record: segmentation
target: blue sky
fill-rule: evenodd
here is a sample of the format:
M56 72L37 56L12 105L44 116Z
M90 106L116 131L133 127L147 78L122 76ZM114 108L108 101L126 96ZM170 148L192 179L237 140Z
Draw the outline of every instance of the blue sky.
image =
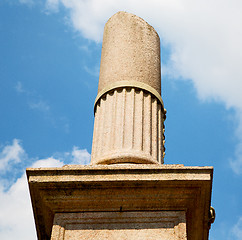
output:
M102 1L92 0L88 1L74 0L1 0L0 5L0 177L0 239L36 239L35 231L26 178L24 173L26 167L53 166L61 166L65 164L88 164L90 160L94 116L93 106L97 91L99 69L101 53L101 41L104 24L116 11L123 10L139 15L155 27L161 37L162 59L162 97L167 110L166 131L166 151L165 164L183 164L187 166L214 166L212 201L217 213L216 220L210 231L210 240L234 240L242 239L242 209L241 205L242 191L242 68L242 55L241 44L242 40L241 17L242 4L238 1L154 1Z

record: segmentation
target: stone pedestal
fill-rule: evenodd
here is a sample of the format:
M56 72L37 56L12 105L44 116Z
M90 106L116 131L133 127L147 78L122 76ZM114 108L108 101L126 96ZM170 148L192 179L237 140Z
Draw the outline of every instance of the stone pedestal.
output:
M27 174L35 219L38 238L40 240L47 240L106 239L136 239L189 240L207 240L209 229L209 213L211 197L213 167L185 167L181 165L156 165L114 165L106 166L102 165L92 166L65 166L61 168L49 168L27 169Z

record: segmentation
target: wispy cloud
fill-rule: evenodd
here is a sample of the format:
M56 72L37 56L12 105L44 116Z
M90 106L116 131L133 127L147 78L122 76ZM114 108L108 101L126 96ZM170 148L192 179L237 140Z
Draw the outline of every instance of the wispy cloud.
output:
M0 239L6 239L10 240L23 239L28 240L37 239L35 229L34 220L28 187L27 180L25 173L25 168L29 162L33 163L28 167L35 167L33 168L44 167L60 167L66 164L88 164L90 161L90 155L86 149L81 149L75 146L73 147L72 151L65 153L59 153L63 157L59 158L51 156L44 159L27 159L28 156L24 149L20 144L20 140L14 139L12 144L6 145L2 147L2 151L0 153L0 170L8 169L8 172L14 168L14 164L25 161L25 166L20 169L22 171L21 176L14 181L10 187L6 190L5 181L6 183L6 176L0 178ZM8 178L14 177L11 174Z
M17 93L21 94L27 97L27 101L30 108L31 109L38 110L42 112L50 112L50 108L49 104L45 101L44 101L40 95L35 92L27 89L23 86L22 82L18 81L14 87Z
M242 215L238 220L237 222L232 229L231 233L233 237L230 239L237 240L242 240Z
M238 173L238 175L242 173L242 142L241 142L237 144L235 152L235 157L230 159L230 166L237 175Z
M42 100L38 100L37 102L31 102L29 103L29 107L32 109L38 110L45 113L49 113L50 111L50 107L47 103Z
M58 12L59 8L59 0L47 0L46 3L46 9L49 11L54 12Z
M51 105L47 100L43 99L43 97L35 91L32 91L23 86L22 82L18 81L14 87L17 93L25 97L26 99L26 103L31 110L41 113L41 117L47 121L53 126L55 127L62 128L64 132L69 133L70 127L68 118L63 116L60 116L53 114L53 109L51 109Z
M18 93L26 97L26 101L30 109L35 111L39 111L45 119L46 119L51 123L55 125L55 119L51 111L50 105L37 93L35 91L31 91L23 86L22 82L18 81L16 85L14 86L17 93Z
M2 173L8 170L9 167L13 164L15 164L21 162L21 158L25 157L24 156L24 151L22 148L18 139L14 139L11 145L8 145L4 146L4 147L0 153L0 169L1 173Z
M84 65L83 68L87 73L94 77L98 78L100 69L99 66L99 65L93 68L94 67L90 68L88 66Z
M19 80L15 86L16 91L19 93L24 93L25 91L23 88L22 84Z
M30 5L32 6L34 3L34 1L32 0L19 0L20 3Z

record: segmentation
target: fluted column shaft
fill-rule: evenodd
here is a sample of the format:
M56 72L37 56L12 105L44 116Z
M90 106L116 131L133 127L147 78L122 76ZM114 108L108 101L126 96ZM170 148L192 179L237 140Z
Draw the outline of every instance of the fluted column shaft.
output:
M163 129L163 123L162 119L164 118L161 103L150 93L144 90L128 87L130 88L119 88L109 92L102 97L96 107L95 118L92 154L92 163L104 164L119 163L163 163L163 142L164 138Z

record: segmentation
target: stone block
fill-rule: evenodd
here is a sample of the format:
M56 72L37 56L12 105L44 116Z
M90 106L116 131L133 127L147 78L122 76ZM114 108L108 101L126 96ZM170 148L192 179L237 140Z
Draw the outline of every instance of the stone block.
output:
M118 212L94 212L72 213L57 213L55 214L51 240L73 240L80 239L95 240L99 239L112 240L142 240L146 239L153 240L186 240L186 224L185 211L146 211L126 212L120 211Z
M134 234L136 228L140 225L140 236L146 236L145 234L154 230L154 234L158 234L162 240L162 234L167 234L180 239L196 240L207 240L209 231L209 213L211 197L213 167L185 167L182 165L144 165L140 164L134 165L128 164L126 165L107 165L85 166L75 165L65 166L61 168L45 168L27 169L27 173L35 220L38 238L40 240L46 240L51 238L52 227L53 229L53 239L60 239L55 234L56 228L63 229L61 222L67 223L65 231L66 236L72 236L71 230L76 237L65 239L80 239L79 234L86 234L86 230L91 226L91 234L107 234L111 240L114 233L115 239L121 238L127 234ZM101 225L97 222L84 223L89 216L91 221L98 216L106 229L98 229ZM146 225L148 227L142 230L145 225L145 221L149 221L149 219L156 219L156 228L152 228L152 223ZM120 227L120 221L126 221L125 229L122 233L114 229ZM167 226L174 226L169 229L163 225L162 218L164 219L167 214ZM137 220L141 220L141 225L131 219L137 213ZM173 234L181 227L183 229L177 236ZM172 221L169 212L174 215L177 220ZM76 224L71 220L79 218ZM108 230L109 228L115 230L112 234ZM129 220L132 228L127 228ZM184 225L185 224L186 231L184 234ZM68 226L68 221L73 223ZM154 239L148 237L142 239ZM157 220L160 216L161 221ZM179 238L179 234L183 236Z

